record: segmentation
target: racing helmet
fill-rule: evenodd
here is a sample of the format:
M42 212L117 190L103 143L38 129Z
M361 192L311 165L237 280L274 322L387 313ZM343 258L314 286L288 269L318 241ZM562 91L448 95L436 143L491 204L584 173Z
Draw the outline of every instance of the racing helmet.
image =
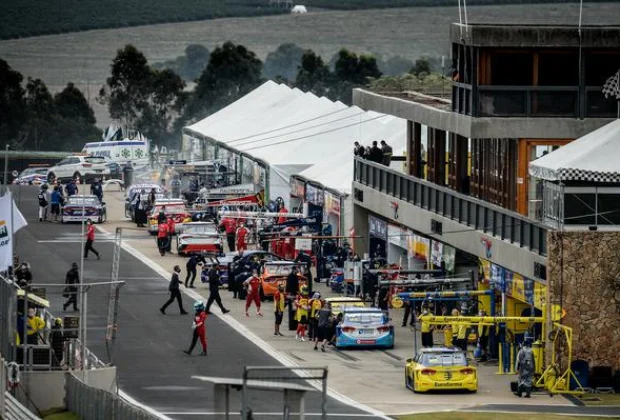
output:
M304 296L307 296L308 294L308 287L305 285L300 288L300 294Z
M205 307L204 302L200 301L196 301L194 304L194 310L197 311L203 311Z
M61 318L55 318L54 323L54 325L62 326L63 324L63 322Z

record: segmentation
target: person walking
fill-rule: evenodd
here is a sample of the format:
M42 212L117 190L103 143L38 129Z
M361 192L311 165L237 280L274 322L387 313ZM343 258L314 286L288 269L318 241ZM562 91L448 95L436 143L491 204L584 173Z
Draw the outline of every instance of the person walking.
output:
M78 266L77 262L72 262L71 269L66 273L65 282L65 287L63 291L63 297L68 298L63 305L63 311L65 311L69 306L73 305L73 311L78 311L77 302L78 304L77 297L78 290L77 286L80 282Z
M96 256L99 261L102 255L94 249L93 244L95 240L95 229L92 221L90 218L86 220L87 225L86 240L84 251L84 259L87 259L90 251L92 251Z
M137 193L136 195L134 207L134 219L136 223L137 227L144 227L147 222L147 215L146 208L147 204L144 199L141 193Z
M381 140L380 144L381 144L382 159L381 163L386 166L390 166L393 154L393 151L392 147L388 145L385 141L386 140Z
M325 346L331 338L331 334L330 321L333 315L331 306L331 302L325 302L321 308L318 312L317 316L318 320L317 328L317 332L315 336L315 343L314 350L316 350L320 341L321 344L321 351L325 353Z
M219 271L215 263L211 265L208 271L209 295L207 302L206 309L206 313L210 313L210 308L214 301L215 301L220 308L223 314L231 312L223 306L219 292L220 282L220 276Z
M280 327L283 319L283 315L285 306L285 298L284 287L280 283L277 290L274 295L274 309L275 319L274 336L284 336L280 331Z
M168 289L170 293L170 297L168 301L160 308L160 312L165 315L165 311L168 306L176 299L178 303L181 316L182 315L188 314L183 307L182 296L181 297L180 286L179 274L181 271L180 265L175 265L173 269L173 273L170 281Z
M192 352L197 343L199 338L202 346L202 352L199 354L206 357L207 353L206 326L207 311L205 312L204 302L194 302L194 310L195 312L193 326L192 324L193 332L192 341L190 346L188 350L183 350L187 355L191 355Z
M260 310L261 306L260 293L261 281L258 275L257 269L252 269L252 276L245 280L243 284L247 290L245 310L245 316L249 317L248 311L250 307L252 302L254 302L257 309L257 316L263 316Z
M165 256L167 245L169 235L168 234L168 224L165 222L158 224L157 239L157 245L161 256Z
M186 264L186 268L187 274L184 283L185 287L194 288L194 283L197 273L197 267L202 266L206 262L203 256L195 254L192 254L188 260Z
M530 398L533 385L533 377L535 370L535 363L532 349L531 348L533 337L528 333L525 334L523 344L516 357L516 364L515 369L519 375L516 395L521 398L523 393L525 393L525 398Z
M48 202L49 204L47 189L48 191L48 184L43 184L39 190L37 198L38 198L39 210L39 221L47 220L47 214Z

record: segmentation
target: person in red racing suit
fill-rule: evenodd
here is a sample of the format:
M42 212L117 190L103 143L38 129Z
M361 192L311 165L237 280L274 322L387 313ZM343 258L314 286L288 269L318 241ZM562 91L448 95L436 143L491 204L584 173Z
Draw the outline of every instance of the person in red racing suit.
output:
M205 307L203 302L197 302L194 304L195 314L193 326L193 335L191 344L189 350L183 350L186 354L191 355L194 348L197 343L198 339L200 339L203 351L199 354L204 356L208 355L207 354L206 326L205 325L207 314L205 311Z
M242 252L246 250L247 250L246 238L249 233L249 230L245 227L243 223L240 223L240 227L237 229L236 233L237 251Z
M261 281L259 277L256 269L252 269L252 276L247 279L244 283L244 285L247 289L246 303L245 308L245 313L246 317L249 317L248 311L250 307L252 302L254 302L257 308L257 315L261 317L263 316L259 309L261 308L260 291Z
M237 225L236 219L230 218L223 218L219 226L224 228L226 235L228 247L230 252L235 252L235 236Z
M166 252L166 248L168 243L168 236L169 228L167 223L158 223L157 239L157 243L159 251L161 256L164 256Z

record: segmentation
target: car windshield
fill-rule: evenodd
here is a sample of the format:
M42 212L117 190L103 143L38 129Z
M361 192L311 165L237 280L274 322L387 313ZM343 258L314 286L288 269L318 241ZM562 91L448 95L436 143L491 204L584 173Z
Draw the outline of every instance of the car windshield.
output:
M270 264L265 264L264 269L265 274L271 276L286 276L292 272L293 265Z
M356 313L345 313L344 318L344 322L348 323L357 324L369 324L384 323L384 314L379 312L373 313L375 312L370 312L364 313L358 312Z
M21 172L22 173L18 176L22 177L35 174L36 173L37 173L35 168L28 168Z
M84 158L85 162L93 164L101 164L105 163L105 159L102 157L86 157Z
M420 363L421 365L429 367L436 366L467 366L467 361L464 353L458 352L434 352L432 353L424 353L421 358Z
M99 204L97 199L94 197L77 197L73 196L68 198L67 203L71 205L78 205L93 206Z
M186 225L183 230L183 233L190 234L216 235L218 234L215 224L202 224L200 225Z

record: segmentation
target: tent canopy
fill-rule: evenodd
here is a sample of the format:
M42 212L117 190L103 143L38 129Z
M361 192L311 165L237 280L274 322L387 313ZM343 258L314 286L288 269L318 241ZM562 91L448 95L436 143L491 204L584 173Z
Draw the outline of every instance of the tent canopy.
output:
M586 181L603 183L612 182L620 182L620 129L620 120L616 120L534 161L529 164L529 174L537 178L552 181Z
M357 140L365 145L384 139L392 146L395 154L401 153L405 146L406 132L406 121L396 117L366 111L354 106L350 107L340 102L336 102L278 84L272 81L268 81L234 103L185 129L186 134L206 137L232 150L245 153L268 164L272 172L288 181L289 175L302 173L320 164L323 169L316 172L317 180L326 187L350 192L353 173L353 142ZM332 174L326 174L327 169L338 169Z

